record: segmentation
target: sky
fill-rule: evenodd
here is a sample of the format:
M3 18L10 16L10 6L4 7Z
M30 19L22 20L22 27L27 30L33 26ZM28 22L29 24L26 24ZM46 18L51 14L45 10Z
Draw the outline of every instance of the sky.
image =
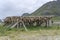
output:
M8 16L20 16L24 13L31 13L38 9L40 7L44 4L50 1L53 1L51 0L0 0L0 19L4 18Z

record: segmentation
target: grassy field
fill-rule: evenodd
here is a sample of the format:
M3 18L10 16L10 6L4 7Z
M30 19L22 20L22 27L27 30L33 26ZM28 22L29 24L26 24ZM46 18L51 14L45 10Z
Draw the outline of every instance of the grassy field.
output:
M11 28L8 28L1 25L0 25L0 36L6 36L6 35L9 35L14 33L17 32L17 35L18 33L27 33L27 34L32 32L34 34L34 32L39 33L41 35L43 34L43 35L52 35L53 34L53 35L60 35L60 26L58 27L58 26L51 26L46 28L46 27L43 27L43 26L38 26L36 27L35 25L34 27L27 27L28 30L27 32L25 30L23 26L22 28L12 28L12 29ZM52 32L52 33L51 32ZM50 33L51 33L51 34Z
M60 16L56 16L51 19L54 21L60 21Z
M2 25L0 25L0 39L5 40L5 39L7 40L7 39L11 39L11 40L31 40L32 39L32 40L35 40L35 38L41 37L40 36L54 36L54 35L60 35L60 26L58 27L58 26L50 26L50 27L47 27L47 28L42 26L38 26L36 27L35 25L34 27L27 27L28 31L25 31L25 29L23 27L22 28L12 28L12 29L11 28L7 28L7 26L2 26ZM33 39L34 38L34 39ZM37 39L36 40L37 40Z

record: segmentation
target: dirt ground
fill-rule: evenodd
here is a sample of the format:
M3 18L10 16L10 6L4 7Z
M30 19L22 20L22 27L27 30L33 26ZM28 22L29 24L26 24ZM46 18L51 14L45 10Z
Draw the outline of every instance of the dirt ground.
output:
M4 36L0 36L0 40L60 40L60 35L59 37L60 34L59 33L58 34L56 30L43 30L43 32L41 31L34 31L26 32L22 32L16 31L18 32L11 33L8 35ZM58 30L58 32L60 32L60 30Z
M16 37L12 38L8 36L4 36L0 37L0 40L60 40L60 36L55 35L57 36L38 36L34 35L30 36L22 35L17 35L19 36L14 36Z

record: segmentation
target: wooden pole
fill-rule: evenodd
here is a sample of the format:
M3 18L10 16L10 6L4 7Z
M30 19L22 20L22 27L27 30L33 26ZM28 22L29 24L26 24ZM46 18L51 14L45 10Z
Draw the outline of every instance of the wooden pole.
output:
M17 24L18 22L17 27L18 29L19 23L18 18L17 20Z
M10 27L13 28L19 23L17 22L12 26Z
M28 31L23 21L22 22L22 23L26 31Z

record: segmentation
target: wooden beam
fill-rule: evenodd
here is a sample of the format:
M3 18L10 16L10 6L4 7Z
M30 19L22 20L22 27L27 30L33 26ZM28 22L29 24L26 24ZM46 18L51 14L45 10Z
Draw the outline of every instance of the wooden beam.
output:
M13 28L20 22L16 22L13 26L10 27Z
M23 21L22 22L22 23L26 31L28 31Z

